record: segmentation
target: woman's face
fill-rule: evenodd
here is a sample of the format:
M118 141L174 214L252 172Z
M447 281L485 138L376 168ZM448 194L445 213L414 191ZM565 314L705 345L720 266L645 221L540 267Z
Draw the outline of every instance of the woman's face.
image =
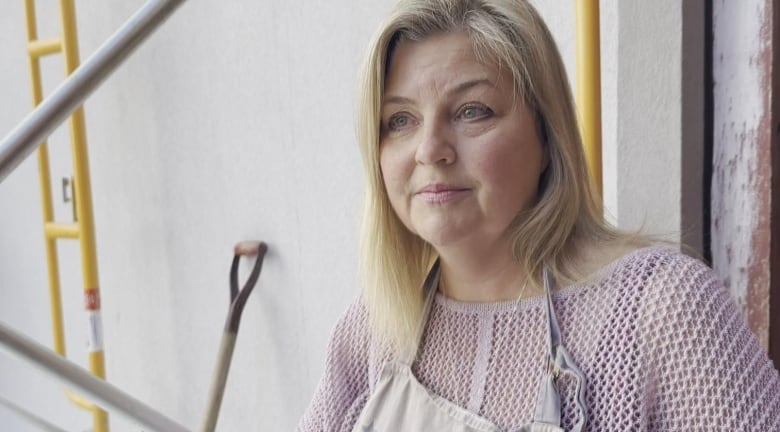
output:
M544 163L542 144L538 136L534 115L515 95L511 76L505 70L502 74L493 62L479 62L466 32L452 32L430 37L420 42L400 42L390 59L381 114L380 164L385 187L393 209L406 227L439 250L452 246L475 246L474 251L508 242L507 229L517 214L533 205Z

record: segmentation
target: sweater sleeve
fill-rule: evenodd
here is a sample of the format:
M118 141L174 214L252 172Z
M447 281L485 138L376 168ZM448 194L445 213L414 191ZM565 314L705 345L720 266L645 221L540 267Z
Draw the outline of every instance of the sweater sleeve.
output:
M352 304L338 322L332 334L328 347L325 370L308 408L299 423L297 430L301 432L350 432L366 401L369 393L368 374L368 342L367 315L363 304L358 300Z
M780 431L780 377L759 342L747 326L735 303L714 272L703 264L688 257L677 255L660 259L651 276L654 293L648 295L644 334L647 335L647 352L649 356L648 387L644 389L649 431Z

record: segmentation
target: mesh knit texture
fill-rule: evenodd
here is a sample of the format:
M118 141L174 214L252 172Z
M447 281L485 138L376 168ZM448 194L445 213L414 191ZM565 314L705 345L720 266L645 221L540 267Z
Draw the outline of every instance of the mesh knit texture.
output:
M645 248L629 254L601 270L591 283L565 287L553 293L553 300L564 344L586 377L586 398L589 419L586 431L780 431L780 377L714 272L702 263L668 248ZM547 335L543 296L514 302L481 304L452 301L437 293L413 370L417 379L431 391L509 431L531 421L539 379L546 367ZM358 302L353 303L336 326L329 347L325 371L310 406L298 425L298 431L351 431L378 378L387 357L372 351L365 308ZM562 404L562 427L569 431L580 415L573 400L573 382L562 377L559 381Z

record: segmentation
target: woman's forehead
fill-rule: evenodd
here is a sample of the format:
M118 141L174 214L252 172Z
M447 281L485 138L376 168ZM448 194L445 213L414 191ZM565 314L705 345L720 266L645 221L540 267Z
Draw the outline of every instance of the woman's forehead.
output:
M389 96L398 93L413 93L420 90L420 87L427 87L437 92L444 93L456 90L471 83L502 85L504 77L496 62L484 60L476 54L469 36L464 31L439 34L419 41L402 41L396 45L388 64L385 80L384 93Z

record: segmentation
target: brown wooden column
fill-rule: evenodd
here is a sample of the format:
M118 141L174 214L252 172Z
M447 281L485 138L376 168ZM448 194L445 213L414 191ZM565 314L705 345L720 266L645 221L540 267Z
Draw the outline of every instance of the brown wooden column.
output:
M769 142L771 162L771 213L770 224L771 228L770 259L769 307L768 316L768 348L770 356L773 360L776 368L780 370L780 9L774 1L767 0L768 6L772 8L769 41L771 45L771 60L767 60L771 65L770 81L766 88L771 93L770 111L770 138Z
M778 12L772 0L747 0L739 2L713 1L713 53L712 60L713 82L713 143L711 203L712 264L744 312L751 328L770 352L777 366L780 359L778 320L778 282L780 278L777 249L780 245L780 193L778 153L778 135L780 131L780 118L776 115L778 72L776 66Z

